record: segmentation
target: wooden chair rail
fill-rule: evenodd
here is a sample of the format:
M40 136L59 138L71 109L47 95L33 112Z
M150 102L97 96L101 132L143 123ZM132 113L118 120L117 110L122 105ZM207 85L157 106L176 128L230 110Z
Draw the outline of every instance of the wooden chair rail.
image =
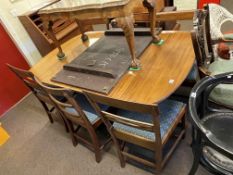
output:
M132 126L132 127L141 129L153 132L154 130L154 125L149 123L143 122L138 121L127 118L126 118L116 115L103 111L101 111L104 117L108 118L108 120L115 122L121 123L125 125Z
M101 102L103 104L119 108L127 110L131 110L137 112L151 114L157 113L158 115L157 105L155 104L146 104L136 103L129 101L125 101L117 99L111 100L111 98L108 98L105 96L98 95L94 93L90 92L85 92L84 90L84 94L87 96L91 95L91 100L95 102Z
M126 152L122 152L122 154L128 158L129 158L141 163L154 168L158 166L157 165L151 162L141 158L133 155Z

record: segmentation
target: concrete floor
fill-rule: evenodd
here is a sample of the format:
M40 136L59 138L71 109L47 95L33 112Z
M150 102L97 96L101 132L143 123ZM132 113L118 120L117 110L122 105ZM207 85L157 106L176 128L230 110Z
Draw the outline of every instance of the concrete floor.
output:
M1 120L3 127L7 130L11 137L7 143L0 147L0 175L82 175L107 175L111 174L116 175L130 174L139 175L149 175L152 173L128 163L125 168L121 168L119 162L112 145L108 151L104 152L102 160L99 164L95 162L94 154L86 148L80 144L76 147L73 147L69 134L65 132L64 128L58 117L57 122L50 124L46 115L36 98L32 95L30 95L14 108L5 114ZM192 163L193 156L189 145L191 137L187 136L178 147L170 160L163 170L162 175L187 175ZM200 166L197 175L208 175L209 173ZM190 131L188 131L188 135L190 135Z

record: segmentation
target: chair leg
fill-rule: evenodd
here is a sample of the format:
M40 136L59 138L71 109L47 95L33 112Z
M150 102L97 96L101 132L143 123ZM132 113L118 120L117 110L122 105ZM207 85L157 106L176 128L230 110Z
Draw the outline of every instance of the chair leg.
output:
M189 173L189 175L195 175L196 172L198 168L200 159L202 154L201 138L200 134L198 131L196 138L195 143L193 143L193 150L194 158L192 167Z
M100 144L98 138L96 134L96 131L92 128L87 128L88 131L92 140L92 142L94 149L96 162L99 163L101 160L101 155Z
M182 137L182 139L185 139L186 135L186 130L185 132L186 128L186 117L185 116L183 117L181 123L182 121L181 126L183 131L184 130L185 131Z
M194 157L193 164L191 169L189 173L189 175L195 175L196 172L198 168L201 155L201 154L200 150L195 150L194 153L195 151Z
M64 124L66 132L69 133L69 128L66 120L63 116L59 114Z
M74 131L75 133L73 124L69 119L67 123L68 123L68 129L69 127L70 134L72 141L74 147L76 147L78 143L77 139L74 135Z
M155 155L155 161L157 166L155 170L155 174L158 175L161 173L162 165L162 148L158 149L156 149L154 153Z
M110 134L112 139L115 146L115 148L119 158L121 167L124 168L126 163L125 160L123 153L122 155L121 147L118 141L112 131L113 127L109 124L111 123L106 123L107 128Z
M125 164L125 159L121 151L121 148L118 141L115 137L116 136L112 136L113 141L116 148L117 153L119 158L121 167L124 168L126 163Z
M51 124L52 123L54 122L54 121L51 114L49 109L45 102L41 101L40 101L47 114Z
M99 163L101 160L101 152L99 148L96 148L95 151L95 158L97 163Z

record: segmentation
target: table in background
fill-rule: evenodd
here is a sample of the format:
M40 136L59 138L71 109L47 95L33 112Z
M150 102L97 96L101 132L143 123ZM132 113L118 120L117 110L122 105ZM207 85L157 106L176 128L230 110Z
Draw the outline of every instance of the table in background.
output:
M183 82L189 73L193 65L195 58L191 38L190 32L173 31L162 32L161 37L165 42L162 46L159 46L152 44L147 48L140 58L142 66L141 70L137 71L128 71L119 81L113 89L108 95L110 97L127 101L131 101L135 102L148 104L157 103L165 99L173 93ZM64 65L70 62L84 51L88 47L100 38L103 34L103 32L88 32L89 41L84 43L80 39L81 35L78 36L68 41L62 45L63 48L66 52L66 59L59 61L56 56L56 50L54 50L42 59L30 69L42 82L49 84L72 89L73 91L82 92L81 88L71 86L60 83L51 82L51 78L62 69Z
M124 32L129 48L132 60L131 67L138 67L140 63L136 56L135 52L134 35L134 20L133 13L134 9L140 1L147 8L149 13L151 26L150 27L152 37L155 42L157 42L161 39L157 36L155 29L156 17L156 0L98 0L100 1L92 0L85 1L81 0L62 0L48 6L44 8L40 9L39 13L43 22L44 28L50 36L56 45L59 50L57 56L61 59L63 59L65 55L62 48L53 33L52 27L54 26L52 21L58 18L62 18L75 19L79 27L82 34L82 40L85 41L89 38L85 35L85 31L82 29L83 25L81 22L85 20L96 19L102 18L107 20L112 19L116 19L118 26L122 28Z

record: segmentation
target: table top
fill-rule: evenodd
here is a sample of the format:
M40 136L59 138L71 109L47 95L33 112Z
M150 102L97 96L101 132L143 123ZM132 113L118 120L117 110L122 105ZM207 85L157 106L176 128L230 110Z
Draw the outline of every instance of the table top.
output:
M49 13L62 12L76 11L90 9L99 9L103 8L120 6L128 4L130 0L61 0L48 6L44 8L40 9L39 14Z
M172 94L183 82L192 68L195 58L191 40L190 32L176 31L165 31L167 32L162 32L161 37L165 42L162 46L151 44L140 57L141 61L141 70L137 71L128 71L119 81L113 89L108 95L113 98L129 101L147 104L158 103ZM62 47L66 54L67 59L60 61L56 58L57 50L55 49L43 58L35 65L30 69L42 82L71 89L78 92L82 92L82 89L64 84L52 82L51 78L62 69L64 65L70 62L86 49L88 47L100 38L104 34L101 32L89 32L88 35L90 39L88 43L82 43L80 35L68 41L62 45Z

